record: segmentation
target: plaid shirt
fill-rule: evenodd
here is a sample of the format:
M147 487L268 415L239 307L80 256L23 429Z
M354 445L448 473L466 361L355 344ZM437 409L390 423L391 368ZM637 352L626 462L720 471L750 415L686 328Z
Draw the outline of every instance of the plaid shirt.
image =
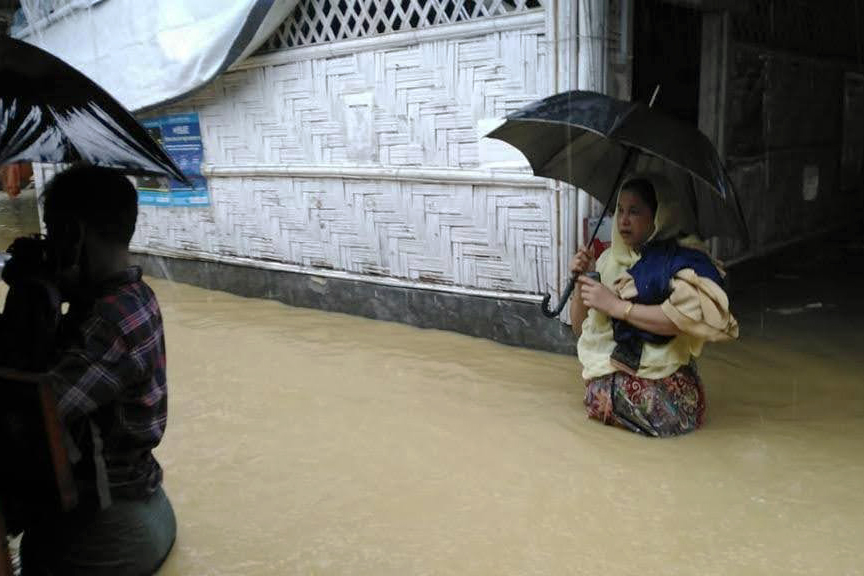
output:
M71 427L88 415L100 427L109 482L112 492L152 493L161 483L162 471L151 452L160 442L165 429L167 416L166 360L162 318L156 297L148 285L142 281L140 268L132 267L98 287L93 300L83 305L72 305L60 329L65 346L58 362L49 373L61 418Z

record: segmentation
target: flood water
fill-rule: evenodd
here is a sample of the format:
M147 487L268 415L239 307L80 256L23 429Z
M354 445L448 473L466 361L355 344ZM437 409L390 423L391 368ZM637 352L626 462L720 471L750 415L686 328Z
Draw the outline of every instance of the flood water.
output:
M862 280L838 266L864 256L854 238L827 245L838 258L794 259L763 270L732 305L742 324L740 341L708 346L699 364L707 390L708 416L705 428L685 438L650 440L586 420L576 358L514 348L464 336L247 299L162 280L151 280L162 305L168 346L170 413L167 433L157 453L178 518L178 541L161 575L395 574L718 574L864 574L864 357ZM9 223L11 212L4 197L0 220ZM28 222L0 229L18 233Z

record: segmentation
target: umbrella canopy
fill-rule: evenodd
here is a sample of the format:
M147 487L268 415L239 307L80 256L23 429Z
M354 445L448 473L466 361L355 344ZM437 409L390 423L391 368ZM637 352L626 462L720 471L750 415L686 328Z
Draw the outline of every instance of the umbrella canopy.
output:
M110 95L83 74L49 53L29 44L7 37L0 38L0 164L23 162L69 163L82 162L120 170L129 174L163 175L184 182L189 181L161 147L151 138L137 120Z
M505 122L487 135L516 147L525 155L536 175L557 179L578 186L605 205L616 192L624 169L646 161L662 164L661 171L685 173L690 176L690 184L681 190L697 217L700 235L704 238L715 236L737 237L747 242L748 234L739 203L716 151L708 138L696 128L651 109L643 103L622 101L603 94L586 91L574 91L557 94L528 105L507 117Z

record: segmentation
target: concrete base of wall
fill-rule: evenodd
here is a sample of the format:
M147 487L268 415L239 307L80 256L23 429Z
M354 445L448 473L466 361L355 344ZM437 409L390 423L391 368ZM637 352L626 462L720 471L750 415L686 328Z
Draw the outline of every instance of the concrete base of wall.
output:
M134 253L133 258L147 275L249 297L274 299L289 305L352 314L379 320L399 322L423 328L442 329L493 340L500 343L566 354L575 354L576 340L568 326L555 319L548 319L542 315L539 304L426 290L378 285L360 281L317 277L306 274L269 270L221 263L173 258Z

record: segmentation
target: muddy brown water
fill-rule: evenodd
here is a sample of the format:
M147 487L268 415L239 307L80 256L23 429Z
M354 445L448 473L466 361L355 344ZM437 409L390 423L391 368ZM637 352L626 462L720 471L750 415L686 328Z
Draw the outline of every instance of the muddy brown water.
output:
M162 304L168 347L170 410L168 431L157 452L180 525L177 543L161 575L405 574L864 574L864 399L862 313L855 277L840 275L815 285L812 271L792 268L767 275L740 296L741 337L738 342L709 346L698 364L707 388L708 418L705 428L687 437L656 442L585 420L576 358L508 347L469 337L243 298L163 280L150 280ZM0 237L17 234L33 225L24 209L16 225L9 207L0 206Z

